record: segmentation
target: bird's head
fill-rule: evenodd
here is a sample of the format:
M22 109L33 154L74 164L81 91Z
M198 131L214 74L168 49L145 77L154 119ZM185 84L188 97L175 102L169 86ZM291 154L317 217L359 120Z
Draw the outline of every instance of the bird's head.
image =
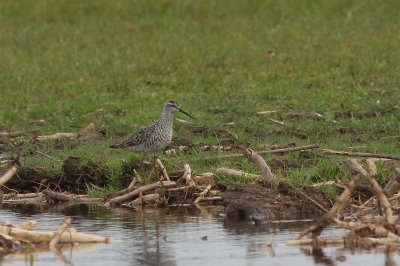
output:
M178 102L174 100L168 100L164 105L164 110L165 112L173 114L177 112L181 112L193 119L195 118L180 108L180 106Z

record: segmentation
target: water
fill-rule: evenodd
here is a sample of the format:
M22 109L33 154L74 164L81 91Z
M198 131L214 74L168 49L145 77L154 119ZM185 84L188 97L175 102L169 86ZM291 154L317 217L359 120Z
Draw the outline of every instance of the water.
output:
M221 266L228 265L338 265L393 265L384 250L367 251L345 250L338 248L313 249L309 248L288 247L284 244L289 240L295 239L301 229L305 227L307 223L292 222L279 225L270 225L266 224L257 226L245 221L240 222L225 219L222 214L223 208L217 207L153 209L147 208L138 210L120 209L107 210L101 207L90 205L65 206L59 205L50 207L26 206L0 210L0 216L2 220L7 220L14 225L32 219L38 220L37 229L48 230L56 230L66 217L70 216L74 218L73 227L82 232L93 233L113 238L114 242L110 244L90 244L64 247L58 254L47 251L38 251L9 255L0 260L0 265L94 265L98 266L125 265L217 265ZM334 227L324 230L324 236L338 236L343 235L343 231ZM268 238L274 234L275 238L272 248L268 248L265 244ZM400 258L396 252L391 259L395 261Z

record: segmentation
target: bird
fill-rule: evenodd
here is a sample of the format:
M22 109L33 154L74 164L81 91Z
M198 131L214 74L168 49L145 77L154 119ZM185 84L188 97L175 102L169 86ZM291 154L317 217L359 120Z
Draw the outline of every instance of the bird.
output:
M124 148L133 152L148 153L152 153L154 156L156 152L165 148L171 143L173 134L173 121L175 113L180 112L195 120L193 116L189 114L182 109L177 101L173 100L169 100L164 104L162 112L158 120L142 128L137 132L135 133L129 138L121 143L112 145L111 144L110 148Z

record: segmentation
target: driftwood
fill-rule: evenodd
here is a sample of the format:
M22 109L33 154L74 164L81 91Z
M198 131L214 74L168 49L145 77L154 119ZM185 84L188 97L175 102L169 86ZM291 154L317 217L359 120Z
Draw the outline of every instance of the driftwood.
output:
M260 170L261 174L264 178L264 181L268 182L266 183L270 183L274 182L275 178L270 168L267 164L265 160L258 154L253 150L248 148L244 150L244 153L245 157L255 164L258 169Z
M24 222L18 225L17 228L23 229L26 230L32 230L36 227L37 223L37 221L35 220L30 220L25 222Z
M296 151L302 151L306 150L315 149L319 147L319 145L317 144L313 144L311 145L301 146L297 147L293 147L278 149L269 150L265 151L257 151L258 155L265 154L284 153ZM231 155L227 155L215 156L207 157L204 159L215 159L228 158L232 158L244 156L244 154L229 154Z
M194 200L193 204L198 204L205 196L210 190L212 186L210 185L208 185L200 194L199 192L199 196Z
M18 171L18 169L21 167L17 164L14 164L0 179L0 186L2 186L10 180Z
M50 231L33 231L16 228L5 226L0 226L0 233L7 235L19 240L26 241L32 243L50 243L55 233ZM70 229L60 236L60 242L63 243L110 243L110 238L90 234L80 233Z
M185 180L187 186L195 186L195 184L191 177L191 169L189 164L185 164L184 167L184 173L182 177L183 180Z
M170 179L166 170L164 166L159 158L158 159L157 157L156 162L160 168L162 172L163 178L168 181L170 181Z
M49 135L37 136L35 139L39 141L52 140L71 139L77 139L84 136L88 135L95 127L96 126L92 123L90 123L87 127L83 129L78 132L70 133L56 133L52 135Z
M141 193L148 192L146 191L152 190L161 186L162 187L169 188L174 187L176 186L176 182L172 181L161 181L143 186L125 194L111 199L107 201L104 205L107 209L114 205L120 203L137 196Z
M41 192L46 196L46 197L55 201L65 201L77 203L99 203L104 199L100 198L91 198L85 195L81 195L67 194L59 192L55 192L50 190L45 190Z
M354 157L359 157L378 158L382 158L394 160L400 160L400 157L388 155L380 154L369 153L355 152L338 151L327 149L321 149L322 153L328 155L336 155Z
M228 176L237 177L242 177L256 179L261 179L263 178L259 175L248 173L244 172L244 171L232 169L226 168L221 167L216 169L216 173Z
M66 229L71 225L72 221L72 219L71 218L67 218L61 226L57 232L55 232L55 233L49 244L50 249L54 249L59 242L61 238L61 237Z

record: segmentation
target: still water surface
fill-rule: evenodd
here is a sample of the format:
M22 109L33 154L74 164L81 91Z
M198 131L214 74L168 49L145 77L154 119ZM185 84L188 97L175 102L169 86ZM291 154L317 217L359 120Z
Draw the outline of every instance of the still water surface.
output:
M124 209L117 209L109 210L93 205L86 205L64 206L60 205L46 208L35 206L26 206L0 210L0 219L16 224L32 219L38 220L37 229L48 230L56 230L68 215L74 218L73 226L79 231L111 237L115 241L110 244L80 245L72 247L66 247L58 254L47 252L37 252L22 254L10 255L0 259L0 265L94 265L98 266L125 265L216 265L220 266L247 265L363 265L395 265L395 261L399 261L399 254L395 253L388 257L385 250L371 251L353 251L336 248L313 249L309 248L289 247L285 245L286 241L296 238L300 229L305 227L308 223L291 222L278 225L274 224L254 225L245 221L234 221L225 219L222 214L223 209L219 207L186 208L178 207L163 209L157 209L147 208L138 210ZM342 235L343 231L336 228L329 228L324 232L325 236L333 236ZM265 246L268 237L274 234L275 238L272 249Z

